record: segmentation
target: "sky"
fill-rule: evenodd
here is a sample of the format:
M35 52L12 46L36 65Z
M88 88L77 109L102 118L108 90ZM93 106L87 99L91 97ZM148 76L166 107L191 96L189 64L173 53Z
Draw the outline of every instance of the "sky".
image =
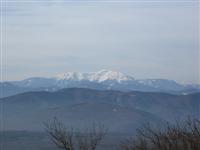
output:
M163 0L138 2L139 1L78 1L74 2L66 1L27 1L25 2L17 0L8 0L3 2L2 17L2 52L3 80L19 80L30 77L37 76L52 76L69 71L86 72L98 71L104 69L108 69L122 72L132 76L137 79L150 78L158 78L171 79L181 83L200 83L200 62L199 33L199 14L197 2L191 0L186 1L166 2Z

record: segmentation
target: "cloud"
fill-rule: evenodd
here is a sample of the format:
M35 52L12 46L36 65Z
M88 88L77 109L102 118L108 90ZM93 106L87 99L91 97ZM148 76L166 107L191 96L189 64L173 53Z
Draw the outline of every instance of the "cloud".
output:
M84 7L61 5L62 6L42 4L44 5L25 4L27 5L8 5L6 8L7 12L4 15L4 27L5 54L4 54L7 79L20 79L32 74L40 76L43 75L50 76L56 73L69 70L82 71L93 71L98 69L109 68L129 73L138 78L167 78L179 81L192 82L199 82L199 78L198 65L199 61L198 36L198 8L189 6L189 7L174 6L172 7L157 6L153 7L145 6L114 6ZM29 75L26 70L19 69L23 67L29 68ZM43 72L37 70L39 70L46 70Z

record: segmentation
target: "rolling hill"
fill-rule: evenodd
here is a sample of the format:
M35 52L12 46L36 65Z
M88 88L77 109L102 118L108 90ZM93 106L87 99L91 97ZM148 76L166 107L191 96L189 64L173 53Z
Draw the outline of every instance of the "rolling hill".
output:
M77 126L84 126L92 123L93 122L99 122L109 127L110 131L115 132L120 132L125 133L130 132L134 132L136 128L140 126L145 122L152 122L156 124L159 124L166 121L174 121L179 119L183 119L189 116L199 118L200 114L200 93L185 95L176 95L163 93L145 92L133 92L108 91L80 88L69 88L51 92L42 91L38 92L29 92L0 99L0 101L4 107L4 122L7 130L43 130L43 122L50 120L54 117L57 117L62 120L68 125Z

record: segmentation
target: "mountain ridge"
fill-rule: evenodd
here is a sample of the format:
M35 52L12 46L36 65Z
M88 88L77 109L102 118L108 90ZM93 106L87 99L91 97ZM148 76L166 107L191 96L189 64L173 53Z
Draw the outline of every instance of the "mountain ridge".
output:
M63 88L88 88L100 90L110 90L129 91L133 91L156 92L163 92L177 94L188 94L198 92L200 91L200 85L184 85L180 84L175 81L166 79L136 79L133 77L120 72L109 70L100 70L102 71L94 72L83 73L73 72L66 72L66 73L47 78L45 77L35 77L29 78L19 81L13 81L0 83L5 95L0 95L0 97L3 97L29 91L54 91L59 90ZM9 83L9 87L7 86Z

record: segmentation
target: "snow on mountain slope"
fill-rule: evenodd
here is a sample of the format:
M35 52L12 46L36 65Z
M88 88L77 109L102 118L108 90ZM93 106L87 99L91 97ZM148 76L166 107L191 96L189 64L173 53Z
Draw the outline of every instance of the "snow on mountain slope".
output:
M4 86L5 95L12 95L12 93L17 94L15 93L20 93L18 89L24 89L21 91L55 91L64 88L86 88L102 90L111 90L128 91L163 92L171 93L175 94L190 93L195 93L200 91L200 85L183 85L176 82L172 80L162 79L134 79L133 77L120 72L109 70L100 70L102 71L94 72L83 73L75 72L67 72L50 78L42 77L35 77L26 79L19 81L13 81L9 82L14 87L10 88L5 88Z
M139 83L144 85L158 89L172 90L176 89L174 90L182 90L183 86L172 80L162 79L145 79L141 80L138 80Z
M56 77L57 80L65 80L82 81L80 80L89 81L96 82L100 83L106 81L115 81L119 83L123 81L135 80L134 79L133 77L132 77L119 72L108 70L102 70L98 72L81 73L73 72L69 72L62 74L61 74L57 76Z
M133 80L135 79L132 77L119 72L106 70L101 70L103 71L100 71L94 74L94 80L98 81L99 82L103 82L107 80L114 80L120 83L120 82L124 81L128 81Z
M31 77L33 78L29 78L21 81L16 81L12 82L13 84L21 87L29 87L33 88L42 87L49 87L56 84L55 79L53 78L37 77Z

